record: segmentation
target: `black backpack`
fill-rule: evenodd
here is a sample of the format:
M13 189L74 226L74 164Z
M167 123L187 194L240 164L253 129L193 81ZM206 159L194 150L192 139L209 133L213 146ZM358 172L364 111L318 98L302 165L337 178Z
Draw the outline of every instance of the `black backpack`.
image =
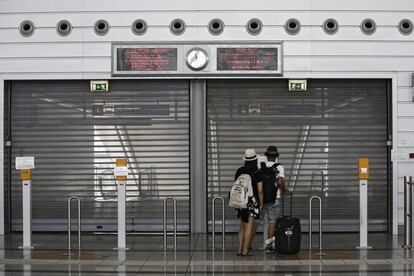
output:
M261 171L262 169L263 185L263 192L264 196L263 201L265 203L274 203L276 199L278 186L277 188L277 167L280 164L276 163L271 167L269 168L262 166Z

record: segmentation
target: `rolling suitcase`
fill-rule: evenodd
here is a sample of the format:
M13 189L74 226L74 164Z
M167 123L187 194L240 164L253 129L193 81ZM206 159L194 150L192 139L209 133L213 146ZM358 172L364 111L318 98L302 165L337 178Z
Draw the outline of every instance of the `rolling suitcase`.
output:
M290 203L290 216L284 215L284 200L282 195L282 216L276 220L275 243L276 248L276 252L283 254L295 254L300 251L301 239L301 227L299 218L292 218L292 201L293 195L292 193Z

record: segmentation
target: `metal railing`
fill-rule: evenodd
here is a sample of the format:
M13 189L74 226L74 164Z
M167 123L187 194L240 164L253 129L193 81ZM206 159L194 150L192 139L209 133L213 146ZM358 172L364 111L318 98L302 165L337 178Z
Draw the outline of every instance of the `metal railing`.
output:
M71 205L72 200L73 200L77 201L78 207L78 222L78 250L82 249L81 248L81 202L79 197L75 196L71 196L68 200L68 245L68 249L71 250Z
M320 192L323 192L325 188L325 174L323 170L319 170L317 171L313 171L311 176L310 187L309 186L310 191L308 192L313 193L313 185L315 181L314 182L315 176L315 174L320 174L321 178L321 183Z
M412 214L413 210L412 199L413 188L412 177L405 176L404 179L404 244L402 247L406 249L411 249L413 245L412 242Z
M215 222L216 224L215 215L215 201L217 200L221 200L222 204L222 250L226 249L225 248L225 205L224 198L222 197L214 197L212 201L212 248L215 249Z
M309 200L309 251L313 250L312 249L312 201L315 199L319 201L319 250L320 252L316 255L327 255L324 253L322 253L322 201L320 197L318 196L311 196Z
M168 197L163 200L163 222L164 242L164 249L167 249L167 202L168 200L172 200L173 204L173 213L174 233L174 249L177 249L177 214L176 199L173 197Z

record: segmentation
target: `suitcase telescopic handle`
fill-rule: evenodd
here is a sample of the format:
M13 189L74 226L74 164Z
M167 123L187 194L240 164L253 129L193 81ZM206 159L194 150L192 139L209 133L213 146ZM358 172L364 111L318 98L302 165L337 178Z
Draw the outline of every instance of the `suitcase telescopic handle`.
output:
M292 202L293 198L293 191L290 191L290 215L292 218L293 203L292 205L293 200ZM281 193L282 205L282 217L284 214L284 195L285 194Z

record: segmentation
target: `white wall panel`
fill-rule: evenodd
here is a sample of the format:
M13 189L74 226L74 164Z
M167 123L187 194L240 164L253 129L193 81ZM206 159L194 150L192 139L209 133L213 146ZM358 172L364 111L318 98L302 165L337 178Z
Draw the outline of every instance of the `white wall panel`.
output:
M83 56L106 56L110 57L111 55L111 43L109 42L97 42L93 43L87 43L82 45L82 48Z
M414 118L414 103L412 102L408 102L404 103L399 103L398 106L398 115L400 118L403 117L409 117Z
M398 131L414 131L414 118L399 118L398 121Z
M87 0L89 1L84 1L83 6L84 10L88 11L91 10L98 10L102 11L109 10L109 11L114 10L143 10L199 10L199 0L191 0L169 1L160 0L146 1L125 0L121 1L109 1L91 0ZM116 3L116 5L113 4Z
M10 12L21 12L45 10L54 11L101 10L99 11L119 9L120 10L128 10L132 9L141 10L230 10L250 10L254 9L261 10L329 10L333 11L338 10L352 10L357 11L361 10L396 11L400 11L405 12L410 11L414 11L414 3L410 0L387 1L383 0L378 1L374 0L369 0L352 3L345 1L317 0L280 1L260 0L254 2L247 0L235 0L227 1L215 0L205 1L197 0L165 1L161 0L151 1L137 1L133 0L113 1L108 1L92 0L84 1L80 0L70 1L38 0L36 1L24 0L4 0L0 2L0 10Z
M73 56L78 57L82 57L83 45L80 43L58 43L53 43L53 48L50 44L42 43L18 43L0 44L0 58L16 58L39 57L69 57ZM90 54L93 55L92 51ZM96 46L99 49L100 48Z
M0 72L11 72L15 73L36 72L53 72L57 71L64 72L81 72L82 64L82 58L65 58L61 57L57 59L43 58L27 59L29 58L0 59Z
M406 88L400 87L398 91L398 101L401 102L413 102L414 92L414 88ZM412 109L411 112L413 112Z
M30 12L49 11L47 12L56 11L77 11L82 10L83 0L64 1L46 0L39 0L35 1L25 0L4 0L0 2L0 11L11 13L9 12L23 13Z
M111 72L111 58L109 57L98 57L96 58L92 58L84 59L82 66L82 71L85 72L102 72L107 73Z
M0 44L5 43L13 43L17 42L20 43L47 42L51 43L50 48L53 48L53 43L58 42L82 42L83 38L83 30L80 28L74 28L69 36L65 37L58 35L55 28L36 28L32 36L26 37L21 36L18 29L0 29ZM93 30L91 29L91 30L93 34Z
M400 150L411 150L411 148L414 148L414 132L400 132L398 136L398 140L394 143L398 143L398 146Z
M413 172L414 161L412 162L399 162L398 174L399 176L399 182L401 185L402 188L403 186L403 177L406 176L413 176L414 178L414 170ZM404 191L402 190L401 190L402 192ZM407 151L409 151L408 149Z
M326 57L314 58L312 63L313 65L312 69L315 71L346 71L350 72L357 71L371 71L382 72L403 70L406 71L414 71L414 57L368 57L364 56L356 57L351 56L346 58L342 57L337 57L333 56L331 57L324 56Z
M398 83L400 87L411 88L412 86L412 75L414 72L399 72L398 75ZM414 37L413 40L414 42Z
M351 2L347 1L342 1L320 0L312 0L312 9L317 10L319 9L324 10L349 10L360 11L360 10L367 11L372 10L395 11L405 11L414 10L414 2L410 0L386 1L388 0L371 0Z
M414 56L414 41L401 42L391 41L386 42L382 41L381 42L373 41L339 41L335 40L331 36L332 40L320 41L286 41L284 44L284 51L285 55L291 55L320 56L375 56L379 57L384 56Z
M293 71L297 70L302 71L311 71L312 69L312 61L309 59L305 57L301 57L295 56L297 57L285 57L284 60L284 71Z

